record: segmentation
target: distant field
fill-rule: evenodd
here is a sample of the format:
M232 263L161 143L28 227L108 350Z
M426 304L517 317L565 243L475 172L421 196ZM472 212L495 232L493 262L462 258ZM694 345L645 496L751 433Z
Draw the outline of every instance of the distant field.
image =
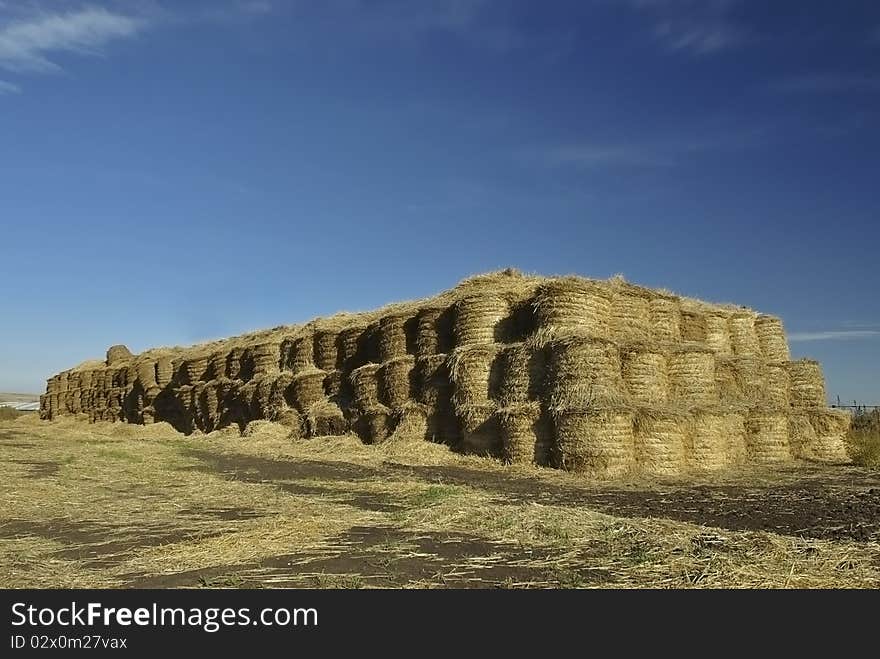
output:
M39 394L26 394L16 393L0 392L0 402L34 402L39 401Z
M595 483L556 470L505 466L495 461L458 455L437 444L397 441L370 447L351 437L290 441L270 424L249 438L232 433L185 437L163 426L87 425L72 421L41 422L31 415L0 424L0 577L6 587L403 587L426 588L461 587L880 587L880 474L852 466L806 466L775 471L732 473L685 482L646 481Z

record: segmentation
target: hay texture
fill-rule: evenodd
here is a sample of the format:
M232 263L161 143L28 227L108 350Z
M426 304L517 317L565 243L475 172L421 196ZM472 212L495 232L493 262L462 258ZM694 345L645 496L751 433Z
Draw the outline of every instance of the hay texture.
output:
M618 277L604 282L576 277L543 278L509 270L472 277L430 299L392 304L372 312L347 313L190 347L154 348L136 356L123 346L112 346L105 359L86 362L50 377L40 404L40 418L77 417L97 421L168 424L185 433L229 427L244 429L253 421L273 421L293 438L356 431L368 444L394 439L442 442L460 451L503 458L506 462L546 464L603 478L634 474L669 476L692 470L712 471L750 463L842 459L847 418L827 408L821 367L810 360L791 362L781 320L741 307L713 304L631 284Z

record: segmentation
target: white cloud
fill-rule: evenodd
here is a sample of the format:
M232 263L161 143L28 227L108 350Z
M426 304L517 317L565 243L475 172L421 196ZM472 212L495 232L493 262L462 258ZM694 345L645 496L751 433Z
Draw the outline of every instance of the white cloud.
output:
M17 73L42 73L60 70L60 66L48 58L50 53L72 52L80 54L93 54L111 40L134 36L142 26L142 21L133 17L111 12L103 8L89 7L73 11L58 13L39 12L31 16L19 19L0 26L0 68Z
M744 38L742 31L722 21L712 22L705 22L686 20L669 20L658 23L654 29L654 37L667 48L672 51L684 51L700 55L711 54L740 44Z
M794 342L837 340L871 339L880 337L880 330L841 330L837 331L803 332L790 333L788 336L789 341Z
M769 86L775 91L786 93L803 93L824 94L848 92L880 92L880 76L859 74L823 73L818 74L790 77L773 83Z
M11 94L15 94L21 92L20 87L14 84L0 80L0 95Z

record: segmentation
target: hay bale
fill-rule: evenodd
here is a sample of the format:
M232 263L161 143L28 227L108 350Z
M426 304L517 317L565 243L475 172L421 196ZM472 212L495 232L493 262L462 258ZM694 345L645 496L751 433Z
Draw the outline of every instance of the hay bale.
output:
M428 406L408 401L402 406L392 410L392 422L394 429L391 439L410 440L417 440L422 441L427 438L428 425L427 418L429 411Z
M450 306L423 307L417 314L416 347L416 352L419 357L423 357L451 352L454 347L455 338L453 328L453 323L455 309Z
M689 419L684 415L668 410L646 407L637 408L634 418L634 455L637 468L640 472L654 476L666 476L679 475L685 466L686 446L688 440L688 429Z
M457 346L461 347L472 344L490 344L495 342L499 327L510 312L509 304L506 298L500 295L488 291L480 295L471 295L461 299L456 303L453 327L454 334Z
M496 414L497 405L493 402L482 404L472 404L456 405L455 410L460 423L462 434L460 446L461 450L467 453L484 456L501 457L501 444L498 425L498 418Z
M667 357L657 348L644 344L629 345L622 350L622 376L626 389L633 401L639 404L652 405L664 403L669 399L669 380L667 372Z
M616 287L612 295L610 311L610 326L612 338L619 342L641 341L648 340L651 335L651 321L650 300L646 292L634 286L624 285Z
M324 392L326 397L332 399L335 403L348 398L348 393L345 387L346 382L343 371L339 370L333 370L326 373L323 384Z
M715 366L718 397L722 403L734 404L745 403L750 404L761 403L767 399L767 381L765 365L759 357L717 357Z
M416 394L418 402L431 406L435 406L440 402L451 402L452 388L451 376L449 371L447 355L443 354L437 354L418 358L415 363Z
M280 343L276 342L264 342L253 346L249 351L253 377L278 373L279 368L280 356Z
M328 329L323 329L315 332L314 336L313 355L314 364L319 369L326 371L330 371L335 370L337 362L337 344L338 332Z
M686 446L686 464L693 469L704 471L714 471L725 468L733 462L734 456L731 450L729 432L731 425L726 412L722 410L708 409L699 409L694 411L690 421Z
M426 424L425 439L437 443L441 443L451 447L456 447L460 445L462 437L462 433L460 425L451 403L447 402L446 404L426 405Z
M705 318L706 328L706 345L718 355L723 356L729 356L733 354L729 321L731 313L721 310L714 310L706 314Z
M498 352L499 372L498 392L501 404L507 406L539 399L544 391L545 385L546 354L544 350L528 343L523 342L506 346Z
M363 326L352 326L341 330L337 338L337 357L336 368L346 372L350 371L358 365L357 360L360 342L365 329Z
M219 380L227 377L227 353L223 350L212 353L209 358L208 369L208 374L211 379Z
M293 402L297 410L302 414L306 414L311 407L324 399L324 381L326 372L316 368L312 368L307 370L303 370L296 373L291 386Z
M308 436L313 437L345 435L349 430L349 426L341 409L334 403L326 401L319 401L309 408L306 415L306 425Z
M782 409L786 409L790 407L790 380L786 363L782 362L769 362L764 365L766 377L766 403L771 407Z
M292 439L298 439L304 436L304 429L307 433L303 418L295 409L285 409L275 420L276 423L289 429L289 437Z
M381 389L381 399L384 404L392 408L401 408L412 398L416 390L415 377L415 357L408 355L392 359L384 363L379 371L379 377Z
M790 353L783 325L780 318L759 313L755 321L755 330L761 352L767 361L778 362L790 361Z
M827 403L824 377L819 363L813 360L803 359L787 363L786 367L789 378L790 403L792 407L807 408L825 407Z
M808 411L809 422L814 431L815 437L814 442L808 445L802 444L800 457L821 462L831 462L838 463L850 461L846 448L847 437L852 424L852 416L848 411L836 409L823 408Z
M608 287L591 281L573 277L550 280L538 288L535 303L538 326L552 333L576 332L600 338L608 338L610 334L612 296Z
M788 417L785 413L775 410L753 409L748 415L745 420L747 456L749 460L760 463L776 463L790 460L792 456L790 451Z
M497 390L497 368L493 369L499 348L496 344L485 344L474 343L455 348L449 360L451 380L454 386L453 400L457 409L461 407L486 405L494 397Z
M379 364L370 363L353 370L350 376L350 380L352 384L354 401L360 409L365 410L379 405L379 396L380 382L378 372L381 367Z
M700 308L695 308L691 305L686 308L681 308L680 325L681 340L686 342L698 344L707 344L708 324L706 309Z
M410 320L410 315L406 313L397 313L379 318L378 329L378 345L380 362L385 362L406 356L407 352L407 337L405 324Z
M136 369L136 378L141 387L146 390L157 385L156 378L156 363L152 361L145 361L137 364ZM81 380L78 376L76 380Z
M584 473L597 478L619 477L629 473L634 467L633 411L623 408L596 408L555 410L553 414L555 428L554 451L554 462L559 468L569 471Z
M668 356L667 369L669 380L669 400L683 406L693 406L712 405L717 403L717 397L715 377L715 356L711 350L694 344L677 346Z
M289 346L287 369L295 373L314 367L314 348L315 340L313 335L309 334L294 339Z
M244 348L237 346L234 348L230 349L226 356L226 376L232 380L240 379L244 379L242 372L242 361L244 358Z
M654 296L649 299L649 311L651 326L651 336L655 341L664 342L677 342L681 340L681 311L680 304L677 298L665 296Z
M620 351L616 344L603 339L581 335L574 335L555 339L549 345L549 377L547 383L547 394L550 406L557 409L582 408L622 404L626 402L626 393L623 381Z
M186 376L186 382L191 385L204 380L207 374L208 358L205 354L188 358L184 360L182 365Z
M731 346L734 354L743 357L747 356L751 357L763 355L762 354L755 326L757 316L754 312L748 311L739 311L732 314L729 320L730 340Z
M133 355L125 345L119 344L112 346L107 350L105 363L109 366L127 362L133 358Z
M364 427L364 436L361 437L369 444L378 444L383 442L389 438L392 428L392 413L388 408L382 405L373 405L362 410L361 415Z
M540 403L533 401L513 404L497 411L501 443L502 457L506 462L513 464L530 464L547 465L550 461L550 454L553 443L553 429L548 416L542 413Z

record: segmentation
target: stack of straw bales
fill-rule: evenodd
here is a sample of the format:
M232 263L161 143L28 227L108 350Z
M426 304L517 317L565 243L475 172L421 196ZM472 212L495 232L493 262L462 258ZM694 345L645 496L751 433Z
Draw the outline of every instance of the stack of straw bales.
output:
M462 451L497 457L509 462L550 465L602 478L634 474L673 476L692 470L715 470L745 463L779 463L796 459L842 461L849 416L827 408L824 380L819 364L809 360L792 361L780 319L744 308L711 304L629 284L620 278L602 282L575 277L540 278L506 271L472 278L429 300L391 305L373 313L346 314L189 348L161 348L134 355L122 345L109 348L105 359L64 371L50 378L40 404L43 419L84 413L90 419L143 423L167 421L186 433L267 419L283 422L294 437L355 432L369 444L404 435L444 443Z

